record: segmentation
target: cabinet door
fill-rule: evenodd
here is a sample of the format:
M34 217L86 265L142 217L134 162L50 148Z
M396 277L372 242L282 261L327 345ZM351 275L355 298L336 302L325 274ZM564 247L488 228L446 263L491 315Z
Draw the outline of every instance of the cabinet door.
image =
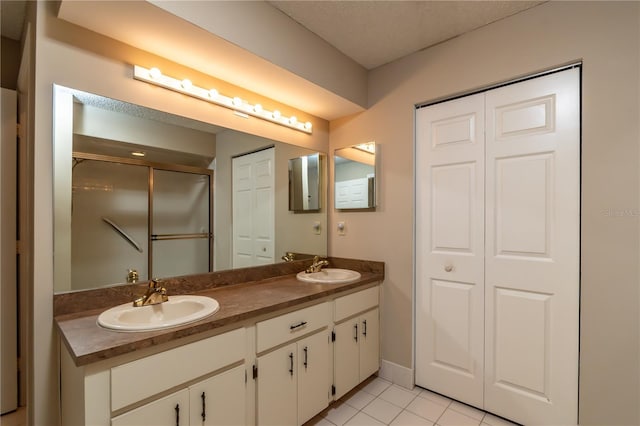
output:
M335 334L334 351L334 384L336 388L335 400L340 398L359 383L359 320L356 318L344 322L335 326L334 330Z
M297 345L293 343L257 358L258 370L258 389L257 418L259 425L272 425L276 426L295 425L297 418L297 367L296 363L297 353Z
M245 417L245 405L246 389L244 365L241 365L189 387L190 403L190 426L212 426L217 425L221 426L242 425L246 424Z
M379 310L377 308L360 315L360 364L359 368L360 374L360 381L364 380L379 370Z
M329 364L329 346L328 337L326 331L322 331L299 341L297 344L298 354L298 424L301 425L328 406L329 392L328 374Z
M189 392L186 388L182 390L123 414L112 419L111 426L183 426L189 425Z

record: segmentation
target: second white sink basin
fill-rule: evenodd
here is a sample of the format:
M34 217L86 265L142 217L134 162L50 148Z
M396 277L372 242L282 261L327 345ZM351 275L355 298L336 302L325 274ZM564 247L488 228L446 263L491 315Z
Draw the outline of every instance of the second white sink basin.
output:
M324 268L318 272L308 273L304 271L297 274L297 279L304 282L314 283L335 284L347 283L359 280L361 276L359 272L352 270L336 268Z
M134 307L131 302L108 309L98 316L98 324L105 328L120 331L146 331L162 329L186 324L197 321L215 313L219 310L219 303L214 299L209 297L192 295L185 295L181 296L170 296L168 301L160 304L138 307Z

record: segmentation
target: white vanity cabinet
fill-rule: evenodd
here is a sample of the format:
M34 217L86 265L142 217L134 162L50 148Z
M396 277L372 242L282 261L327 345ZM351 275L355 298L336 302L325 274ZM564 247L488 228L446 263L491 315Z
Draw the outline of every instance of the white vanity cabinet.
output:
M189 387L144 405L112 419L111 426L159 426L163 425L172 426L229 426L234 425L241 426L245 424L245 369L243 364L234 368L197 383Z
M246 423L245 343L246 339L245 327L231 331L135 359L133 354L126 356L120 361L114 359L81 367L76 367L67 352L63 350L61 390L62 425L111 425L115 426L142 425L241 425ZM202 398L203 392L205 420L202 420L203 407Z
M335 399L339 398L379 369L379 285L342 296L338 295L327 296L313 304L252 318L228 327L239 327L200 339L195 336L79 366L75 364L66 348L61 349L61 424L68 426L92 425L101 426L163 426L302 425L326 408L333 397L331 387L335 386Z
M328 327L330 323L330 303L326 302L312 306L257 323L256 329L257 337L257 425L301 425L328 406L330 390L329 377L329 340Z
M379 369L379 287L375 286L368 289L338 298L334 301L334 319L335 325L333 330L334 362L334 372L335 400L340 398Z

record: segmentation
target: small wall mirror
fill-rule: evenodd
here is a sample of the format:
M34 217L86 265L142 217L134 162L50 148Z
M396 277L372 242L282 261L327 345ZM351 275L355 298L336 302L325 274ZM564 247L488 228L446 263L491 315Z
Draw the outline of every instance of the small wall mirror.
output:
M297 212L310 211L319 211L321 208L321 185L322 173L321 169L322 157L319 153L302 156L296 158L290 159L288 164L289 170L289 210Z
M334 171L335 189L334 196L336 209L371 209L376 207L376 171L377 167L376 158L376 151L377 147L374 141L335 150L334 157Z

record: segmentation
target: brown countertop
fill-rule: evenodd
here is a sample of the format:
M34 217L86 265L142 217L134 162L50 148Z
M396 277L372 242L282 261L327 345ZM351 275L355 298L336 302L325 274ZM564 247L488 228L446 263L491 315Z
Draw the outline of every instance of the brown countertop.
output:
M227 285L219 285L187 293L213 297L220 303L220 310L213 315L194 323L162 330L143 332L121 332L104 329L97 324L97 319L100 313L106 309L102 306L84 311L68 312L64 309L54 318L62 339L77 366L85 365L196 334L241 322L264 315L344 292L384 280L384 265L379 262L357 261L333 259L331 267L347 267L358 270L362 275L359 281L343 284L311 284L298 281L293 274L266 277L255 281L235 283L232 278ZM80 292L79 298L87 297L86 292ZM72 294L63 296L69 300L73 298ZM109 306L113 306L123 303L118 301ZM235 272L236 278L243 275Z

